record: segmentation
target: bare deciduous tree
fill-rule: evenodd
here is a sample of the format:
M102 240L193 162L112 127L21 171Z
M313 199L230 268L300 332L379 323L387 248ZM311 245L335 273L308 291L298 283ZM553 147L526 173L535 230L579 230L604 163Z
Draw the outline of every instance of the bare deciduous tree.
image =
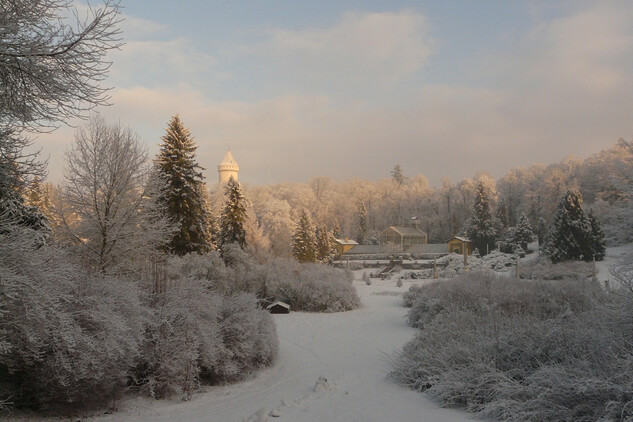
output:
M130 252L140 250L144 247L154 247L161 242L163 233L168 230L160 216L152 215L151 199L145 195L147 177L150 168L146 149L137 136L131 129L120 124L109 124L99 117L91 118L88 125L78 129L71 149L66 152L67 166L63 191L63 200L65 208L62 213L64 224L72 238L84 247L90 259L102 272L131 258Z
M95 8L88 6L86 13L79 13L70 0L14 0L0 2L0 126L12 128L40 131L53 128L71 117L82 117L96 106L108 103L108 89L100 86L111 64L106 58L107 51L121 46L120 31L117 26L121 19L117 0L104 0L101 7Z

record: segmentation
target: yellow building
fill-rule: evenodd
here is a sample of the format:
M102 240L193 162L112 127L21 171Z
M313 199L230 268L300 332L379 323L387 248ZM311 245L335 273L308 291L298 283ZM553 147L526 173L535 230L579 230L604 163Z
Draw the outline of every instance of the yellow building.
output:
M220 164L218 166L219 182L220 184L228 182L232 176L237 182L238 178L239 166L233 156L229 148L226 153Z
M414 227L395 226L391 226L380 233L380 245L384 247L391 247L400 252L407 252L413 245L427 244L427 234Z
M349 251L353 248L359 244L356 241L347 239L335 239L335 245L337 252L337 254L341 255L344 254Z
M462 254L464 253L464 248L465 246L467 255L471 255L474 249L474 245L473 245L472 241L464 237L458 236L454 236L448 243L448 248L449 252L453 253Z

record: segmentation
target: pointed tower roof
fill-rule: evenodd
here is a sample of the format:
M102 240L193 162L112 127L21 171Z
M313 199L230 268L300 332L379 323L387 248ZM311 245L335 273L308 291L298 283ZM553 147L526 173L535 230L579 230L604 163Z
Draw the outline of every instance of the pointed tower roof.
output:
M237 163L232 154L230 150L231 149L228 149L224 157L220 163L220 165L225 164L233 164L237 165Z

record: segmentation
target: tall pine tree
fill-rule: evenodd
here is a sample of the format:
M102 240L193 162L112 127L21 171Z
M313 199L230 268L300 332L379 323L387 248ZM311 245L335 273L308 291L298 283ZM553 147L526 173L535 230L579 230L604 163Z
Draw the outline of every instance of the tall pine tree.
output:
M299 215L299 219L296 225L293 237L293 247L292 252L294 257L300 262L315 262L317 253L316 250L316 245L315 232L311 221L307 212L304 208Z
M203 168L198 165L195 154L197 148L188 128L183 125L178 115L172 117L167 127L165 135L161 138L162 142L159 153L155 161L159 175L165 182L158 195L157 201L162 205L167 217L181 226L166 247L170 252L180 255L192 252L203 253L213 249L212 236L210 225L210 210L205 195L206 186L204 181Z
M359 200L358 205L358 220L357 235L357 239L356 239L359 244L364 244L366 239L367 233L367 210L363 202Z
M225 195L226 201L221 214L219 246L221 251L226 244L237 243L243 250L246 245L246 234L244 226L248 216L248 201L242 190L240 183L231 177L225 188Z
M514 232L514 239L515 243L521 246L526 253L527 251L528 243L532 242L534 234L533 228L532 228L526 215L523 212L520 217Z
M474 247L478 249L481 255L485 255L487 250L494 248L497 231L495 225L495 221L491 214L489 197L487 188L481 180L477 183L475 201L471 218L469 220L469 224L467 228L467 235L473 243Z
M334 247L333 244L333 236L331 232L327 230L326 225L318 225L316 231L316 259L321 262L327 262L331 254Z
M591 223L585 214L582 207L582 197L579 191L575 189L571 189L566 191L559 201L552 225L550 229L544 250L546 255L555 263L568 260L577 259L591 260L593 255Z
M606 243L604 237L604 232L603 232L599 221L596 215L594 214L593 209L589 209L587 216L589 223L591 231L590 240L592 251L592 253L597 261L603 260L605 255L606 249Z

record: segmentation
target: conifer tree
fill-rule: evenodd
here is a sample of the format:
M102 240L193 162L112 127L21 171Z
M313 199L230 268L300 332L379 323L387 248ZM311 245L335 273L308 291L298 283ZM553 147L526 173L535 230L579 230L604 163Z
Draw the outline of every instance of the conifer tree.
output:
M243 250L246 245L246 234L244 226L248 216L248 201L241 187L240 183L231 177L225 188L225 195L226 201L221 214L219 245L221 251L226 244L237 243Z
M594 214L593 209L590 209L587 214L588 219L591 231L590 244L591 242L592 253L597 261L603 260L605 255L606 249L606 243L604 237L604 232L603 232L599 221L596 215Z
M398 187L402 186L406 180L401 167L400 164L396 164L392 170L391 175L394 181Z
M475 248L479 249L482 255L485 255L486 251L494 246L497 233L495 226L495 222L492 216L490 208L490 202L487 189L482 181L479 181L477 186L474 206L467 230L467 235L473 243Z
M307 212L304 208L300 214L299 219L296 225L293 237L293 256L300 262L316 262L316 245L315 232L311 221Z
M329 258L333 248L333 238L332 234L328 231L325 225L318 225L316 232L316 259L321 262L326 262Z
M591 225L582 208L582 197L579 191L575 189L569 189L560 199L552 225L549 231L548 237L545 248L545 254L555 263L567 260L578 259L591 260L593 255L591 240Z
M177 114L171 118L162 141L160 151L155 161L160 177L164 178L165 183L159 194L158 202L163 205L167 217L180 225L180 230L174 235L167 248L170 252L180 255L192 252L203 253L213 249L210 227L210 211L205 196L206 185L204 181L203 168L198 165L195 154L197 148L188 128L184 126Z
M497 221L500 231L507 229L509 226L509 222L507 206L504 198L501 198L497 204L495 211L495 217Z
M332 231L332 233L335 238L340 238L342 234L340 225L338 219L335 219L334 224Z
M538 218L537 235L539 247L540 248L544 247L545 240L547 236L547 230L548 232L547 224L544 218L540 217Z
M526 215L523 212L520 217L514 232L514 242L519 245L527 252L527 248L528 244L532 241L534 234L533 230Z
M358 220L357 235L357 239L356 239L359 244L364 244L367 233L367 211L365 206L363 202L359 200L358 205Z

